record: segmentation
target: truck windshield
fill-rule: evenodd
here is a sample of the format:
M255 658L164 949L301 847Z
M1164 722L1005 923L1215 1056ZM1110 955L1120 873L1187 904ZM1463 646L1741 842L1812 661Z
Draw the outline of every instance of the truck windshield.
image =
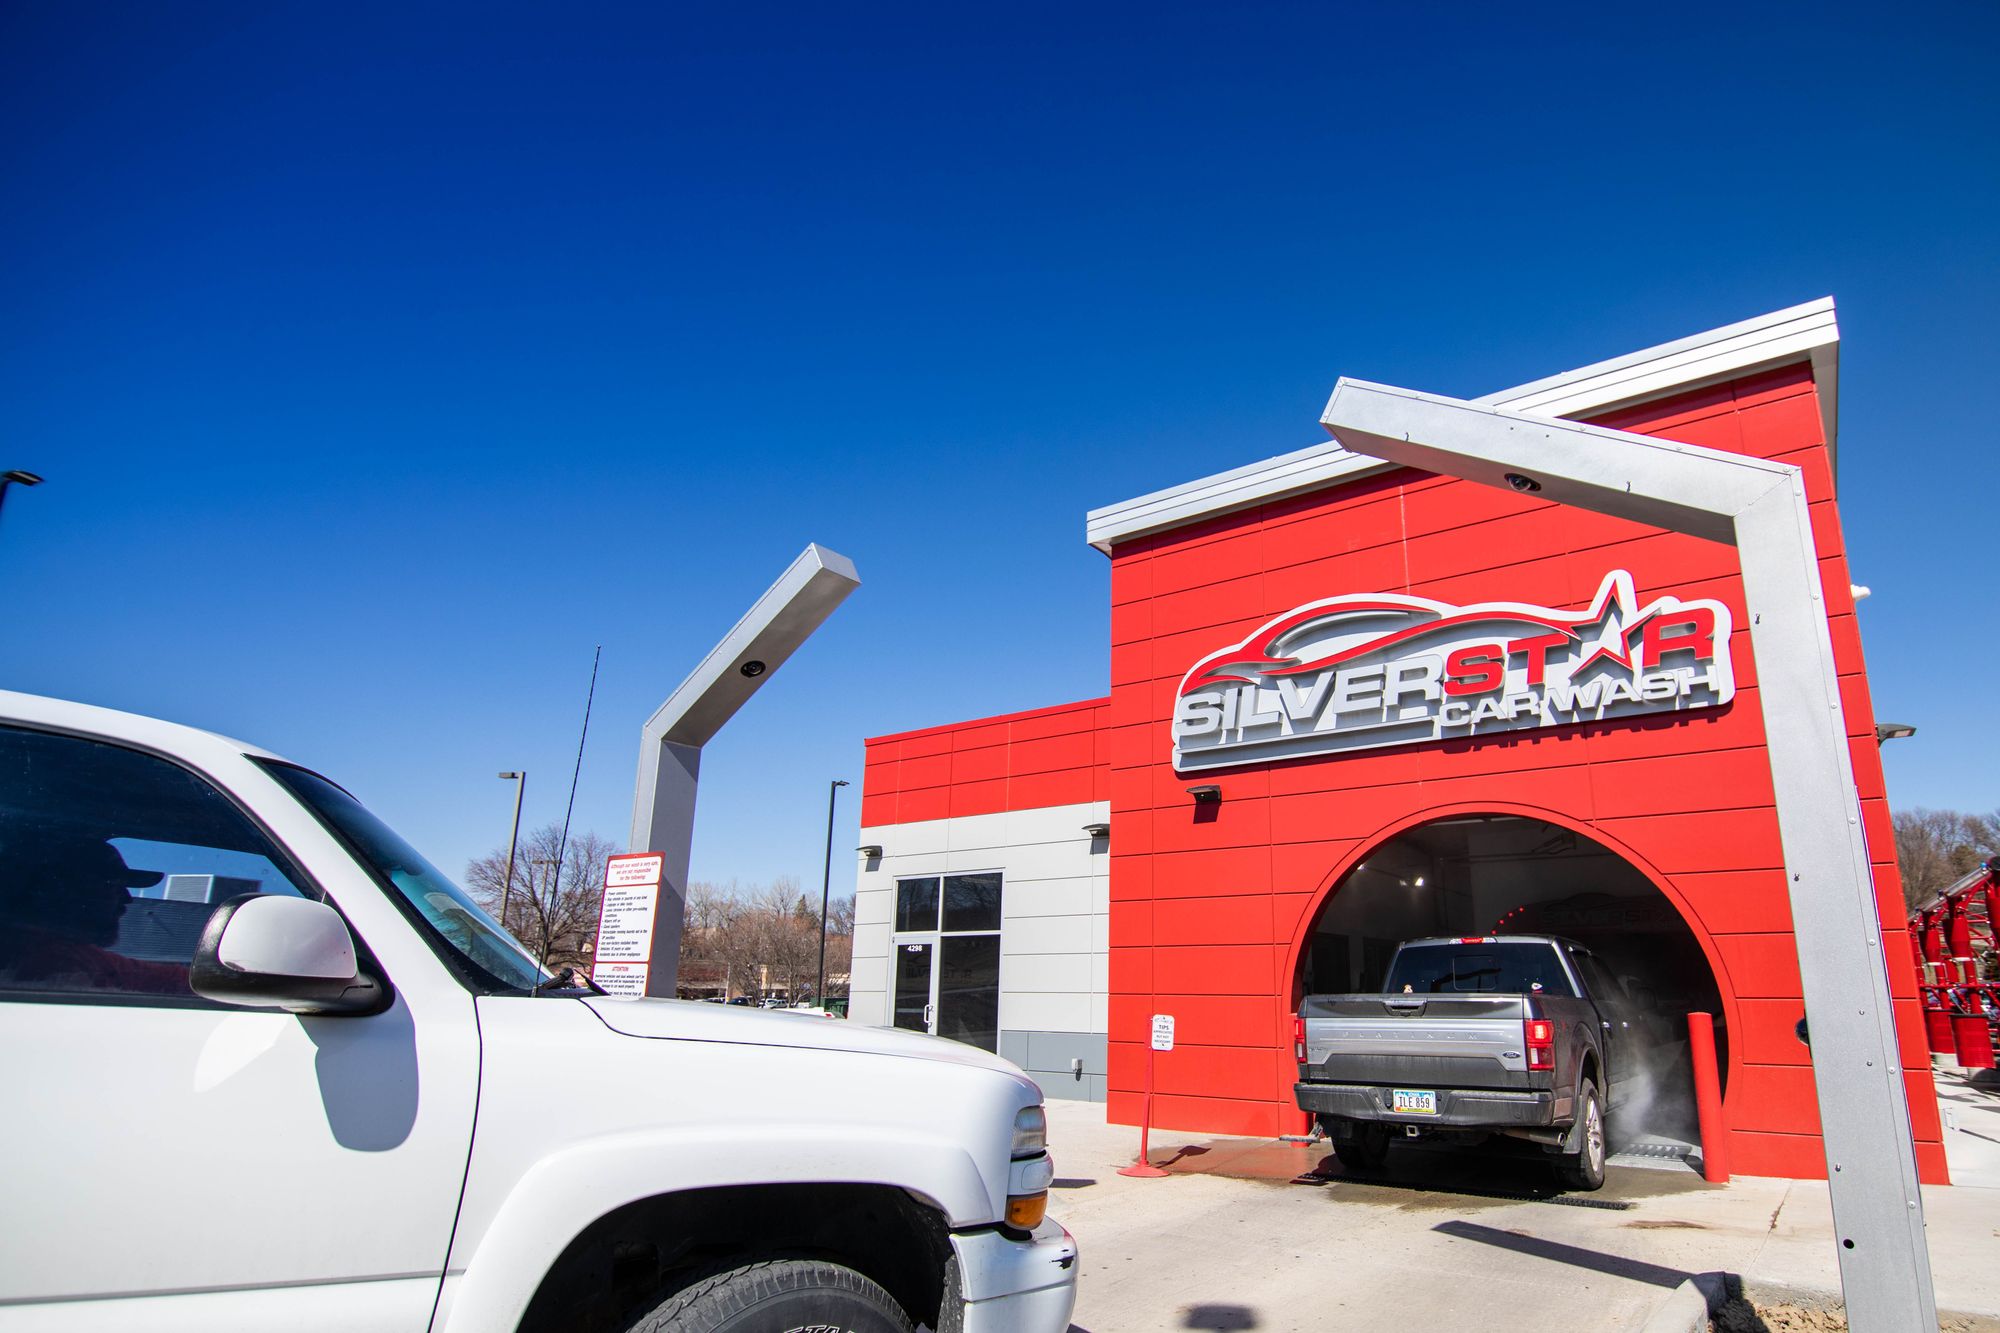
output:
M318 775L286 764L267 763L261 765L309 807L324 822L425 927L425 933L456 955L456 969L489 987L530 992L550 979L534 957L465 893L389 827L346 792Z
M1445 943L1404 946L1396 955L1384 985L1384 993L1449 994L1458 993L1539 994L1572 998L1575 994L1553 945L1525 942L1483 942L1474 944Z

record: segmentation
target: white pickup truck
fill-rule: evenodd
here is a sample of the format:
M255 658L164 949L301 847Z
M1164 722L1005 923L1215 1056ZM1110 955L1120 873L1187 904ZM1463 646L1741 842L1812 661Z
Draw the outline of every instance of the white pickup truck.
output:
M797 1015L676 1001L611 999L549 975L458 888L335 783L265 752L199 730L77 704L0 691L0 1037L8 1088L0 1103L0 1330L560 1331L665 1330L1064 1330L1078 1278L1074 1241L1044 1214L1052 1173L1039 1088L1006 1061L953 1042Z

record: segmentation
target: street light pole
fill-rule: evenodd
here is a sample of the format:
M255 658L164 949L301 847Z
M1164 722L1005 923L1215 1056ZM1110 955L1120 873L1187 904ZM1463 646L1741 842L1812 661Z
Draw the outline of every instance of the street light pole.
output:
M823 891L820 924L818 979L814 998L825 1011L825 995L827 920L830 894L830 868L835 802L839 788L849 785L847 781L837 779L830 782L825 864L823 874Z
M37 474L28 471L16 469L0 473L0 503L4 503L4 497L9 485L16 484L31 487L42 483L44 478Z
M509 844L509 852L501 905L500 922L503 930L508 929L506 918L511 895L511 888L518 842L518 834L525 783L525 771L510 771L497 774L499 780L516 780L517 786Z

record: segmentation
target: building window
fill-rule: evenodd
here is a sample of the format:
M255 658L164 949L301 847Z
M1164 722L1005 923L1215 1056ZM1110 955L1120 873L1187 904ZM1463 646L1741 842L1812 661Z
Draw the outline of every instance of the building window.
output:
M999 871L903 878L897 881L895 915L894 1026L935 1034L997 1052L1002 875Z

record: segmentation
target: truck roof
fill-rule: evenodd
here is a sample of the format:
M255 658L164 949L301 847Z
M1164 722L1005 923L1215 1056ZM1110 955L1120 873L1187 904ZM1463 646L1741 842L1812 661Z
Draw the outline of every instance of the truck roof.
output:
M218 755L258 757L283 761L283 757L264 749L214 732L143 715L43 696L0 690L0 719L13 720L56 729L115 737L192 759Z
M1504 934L1474 936L1426 937L1404 941L1400 947L1481 943L1524 943L1579 947L1563 937L1539 934Z

